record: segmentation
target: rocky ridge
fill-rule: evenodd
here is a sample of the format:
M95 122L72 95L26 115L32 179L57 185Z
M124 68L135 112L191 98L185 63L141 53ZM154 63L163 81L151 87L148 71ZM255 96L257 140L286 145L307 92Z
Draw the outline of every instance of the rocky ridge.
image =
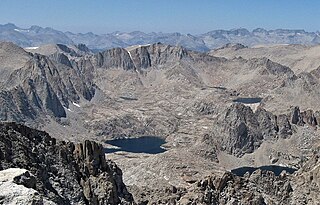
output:
M221 47L229 43L240 43L247 46L275 44L293 44L316 45L320 43L319 32L309 32L302 30L291 30L285 29L267 30L260 28L249 31L243 28L227 30L215 30L205 33L197 35L183 34L177 32L173 33L154 33L156 32L146 33L138 31L128 32L115 32L106 34L98 35L91 32L85 33L62 32L51 28L44 28L37 26L32 26L26 29L20 28L13 24L9 23L4 25L0 25L0 40L11 41L23 47L33 47L48 44L64 44L68 45L77 44L86 44L90 49L99 51L116 47L120 47L124 48L129 46L151 44L159 42L175 46L182 46L189 49L202 52Z
M23 66L14 68L7 76L3 76L0 80L0 84L2 88L1 95L1 101L4 103L12 106L4 106L1 110L1 120L27 121L29 119L33 120L37 117L49 114L56 118L66 117L66 113L64 107L69 108L69 102L79 102L80 96L89 100L94 96L94 84L88 80L89 76L85 81L80 71L73 69L66 55L64 58L67 63L61 62L52 61L49 57L38 54L33 54L25 52L21 55L28 56L27 60ZM2 48L4 48L4 53L11 53L10 50L20 48L11 43L0 43L7 46ZM4 59L13 57L3 55ZM13 59L20 59L18 57ZM15 107L11 105L17 105Z
M91 141L87 141L76 145L70 142L60 141L50 137L47 133L35 130L25 126L13 123L1 123L0 128L0 132L1 136L0 141L0 169L3 170L11 168L18 168L27 169L34 177L26 186L34 189L33 194L36 190L40 196L55 203L60 204L130 204L132 201L132 195L127 191L125 186L122 181L122 171L111 161L105 159L104 151L101 145Z

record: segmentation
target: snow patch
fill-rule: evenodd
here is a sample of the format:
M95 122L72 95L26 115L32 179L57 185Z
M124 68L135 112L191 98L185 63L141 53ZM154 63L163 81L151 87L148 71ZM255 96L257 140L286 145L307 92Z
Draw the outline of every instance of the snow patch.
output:
M69 111L70 112L74 112L69 108L67 108L63 106L64 109Z
M28 50L37 49L40 47L25 47L25 49L30 49Z
M131 55L130 51L128 51L129 57L130 55L131 60L133 60Z
M74 102L72 102L74 106L81 108L79 107L82 107L78 104Z
M26 30L14 29L14 31L21 32L30 32L30 30Z
M138 48L150 46L152 44L145 44L143 45L137 45L140 47Z

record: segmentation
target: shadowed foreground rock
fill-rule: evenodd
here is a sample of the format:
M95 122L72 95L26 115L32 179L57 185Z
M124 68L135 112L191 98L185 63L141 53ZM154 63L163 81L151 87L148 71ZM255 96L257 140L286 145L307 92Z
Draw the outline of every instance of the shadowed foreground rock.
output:
M131 204L133 200L132 196L127 190L122 180L122 172L113 162L106 159L101 145L91 141L87 141L76 145L70 142L60 141L50 137L47 133L33 129L14 123L0 123L0 170L12 168L22 168L28 170L36 178L24 184L25 188L29 186L31 195L37 192L40 194L39 199L43 198L58 204ZM5 199L1 196L0 201Z

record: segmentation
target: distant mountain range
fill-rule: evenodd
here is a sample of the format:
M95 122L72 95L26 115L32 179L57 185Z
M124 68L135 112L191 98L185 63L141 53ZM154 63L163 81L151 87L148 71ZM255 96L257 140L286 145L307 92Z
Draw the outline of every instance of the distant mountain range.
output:
M315 45L320 43L320 32L307 32L303 30L293 30L285 29L267 30L260 28L255 29L252 31L243 28L228 30L215 30L202 34L196 35L176 33L166 33L158 32L146 33L138 31L130 32L116 32L98 35L91 32L87 33L76 33L59 31L48 27L44 28L37 26L32 26L26 29L20 28L10 22L9 24L0 25L0 41L10 41L22 47L32 47L47 44L64 44L68 45L75 44L86 44L92 51L98 51L116 47L126 47L134 45L139 45L150 44L159 42L176 46L179 45L192 50L205 52L222 46L229 43L240 43L248 47L264 44L294 44Z

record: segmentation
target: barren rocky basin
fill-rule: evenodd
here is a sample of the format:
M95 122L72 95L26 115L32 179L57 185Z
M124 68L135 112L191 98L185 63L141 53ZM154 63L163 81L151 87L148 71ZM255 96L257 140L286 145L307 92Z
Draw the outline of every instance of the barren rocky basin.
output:
M0 119L5 122L12 121L19 123L7 124L3 122L0 148L1 169L18 168L25 169L38 180L34 188L42 197L40 201L48 200L58 204L104 204L108 203L143 204L316 204L319 198L318 162L320 109L319 102L320 81L317 66L312 69L308 65L303 72L276 58L269 59L265 56L236 56L243 48L246 55L251 48L255 53L257 49L236 45L230 45L205 53L159 43L126 48L115 48L95 53L83 46L49 45L31 49L24 49L12 43L0 42L0 71L6 75L0 75ZM28 158L37 163L45 160L48 170L28 163ZM23 145L23 140L36 147L38 151ZM72 173L71 182L63 177L66 172ZM16 148L9 142L13 140L20 145ZM73 188L78 195L74 195L66 186ZM38 157L39 150L45 154ZM263 52L271 52L269 47ZM291 44L285 49L292 49ZM303 49L296 45L296 50ZM19 171L17 175L25 174Z

